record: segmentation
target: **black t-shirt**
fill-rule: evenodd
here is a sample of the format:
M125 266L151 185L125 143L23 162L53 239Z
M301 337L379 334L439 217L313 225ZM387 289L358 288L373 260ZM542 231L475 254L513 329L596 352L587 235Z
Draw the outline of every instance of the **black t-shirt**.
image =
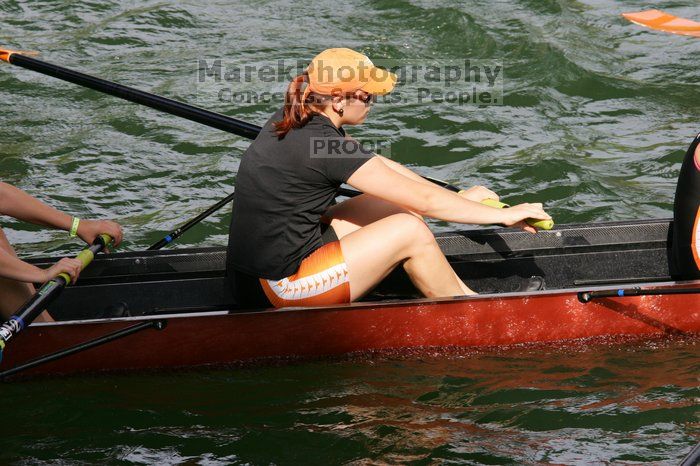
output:
M280 140L275 132L274 123L282 119L282 110L278 110L267 122L258 136L244 153L236 179L228 249L227 267L261 278L279 279L295 273L302 260L321 245L320 217L334 201L339 187L362 165L374 155L352 140L346 139L344 131L335 127L326 115L315 115L304 127L292 130Z

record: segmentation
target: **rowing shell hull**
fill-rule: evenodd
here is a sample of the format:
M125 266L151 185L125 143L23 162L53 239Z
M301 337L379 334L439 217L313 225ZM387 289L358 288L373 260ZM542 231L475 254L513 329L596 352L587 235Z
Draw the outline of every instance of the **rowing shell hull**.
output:
M341 307L272 310L261 312L233 313L217 312L97 321L68 322L32 325L8 344L2 369L6 370L34 359L148 320L166 321L164 330L147 329L112 342L27 370L23 375L55 374L222 365L278 358L303 359L344 355L350 353L436 348L477 348L566 341L605 336L656 337L666 335L700 334L700 298L696 294L608 298L582 305L573 292L540 292L465 299L417 300L409 302L355 304ZM657 286L655 288L700 287L700 281Z

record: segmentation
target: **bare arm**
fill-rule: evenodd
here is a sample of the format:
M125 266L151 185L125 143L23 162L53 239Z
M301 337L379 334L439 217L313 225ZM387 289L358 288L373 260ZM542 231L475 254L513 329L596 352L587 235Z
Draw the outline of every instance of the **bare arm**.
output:
M45 204L19 189L9 184L0 182L0 214L11 216L20 220L65 230L70 230L72 223L72 217ZM0 248L0 277L6 278L28 283L39 283L44 282L63 272L68 273L74 282L78 278L82 264L79 260L67 258L62 259L48 269L42 269L21 260L12 253L4 248ZM97 235L103 233L108 233L117 241L121 241L122 234L119 225L113 222L105 221L92 221L86 220L80 223L78 235L88 243L92 243Z
M374 157L377 158L390 168L406 177L423 184L433 185L433 183L425 179L421 176L403 165L379 154L374 153ZM349 135L346 130L346 132L346 138L355 140Z
M2 277L23 282L32 283L38 283L44 280L44 270L23 261L0 247L0 269Z
M0 214L7 215L30 223L47 226L64 230L70 230L72 221L72 217L45 204L19 189L6 183L0 183Z
M376 156L385 164L390 168L399 173L415 181L419 182L423 184L433 185L433 183L425 179L421 176L410 169L399 163L385 157L377 154Z
M76 281L81 271L82 263L78 260L70 258L63 258L47 269L42 269L33 265L23 261L3 248L0 248L0 277L27 283L43 283L63 272L68 273L74 283Z
M380 157L374 157L359 168L348 180L348 184L364 192L394 203L425 216L451 222L475 224L496 224L513 225L526 218L550 219L538 204L523 204L506 209L496 209L468 199L424 180L418 181L413 177L407 176L389 167Z
M39 225L47 226L63 230L70 231L72 224L72 217L51 207L12 185L0 182L0 215L7 215L20 220ZM115 247L122 241L122 231L120 226L114 222L102 220L82 220L77 231L78 236L88 244L92 244L97 236L104 233L109 234L114 240Z
M467 189L459 191L459 195L473 201L478 202L488 198L492 199L499 200L499 196L494 192L482 186L474 186ZM401 164L380 155L377 155L386 165L395 171L411 179L419 182L423 184L434 185L431 181L427 180L407 167Z

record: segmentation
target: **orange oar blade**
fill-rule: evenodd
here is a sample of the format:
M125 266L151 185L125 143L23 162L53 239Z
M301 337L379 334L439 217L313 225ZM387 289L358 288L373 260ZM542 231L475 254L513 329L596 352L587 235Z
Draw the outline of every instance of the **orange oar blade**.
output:
M0 60L4 61L9 62L10 56L14 54L19 54L27 56L38 56L40 52L32 51L24 51L4 49L0 48Z
M624 17L633 23L653 29L670 33L698 37L700 37L700 22L689 20L665 13L659 10L652 9L644 11L631 13L622 13Z
M9 58L14 52L10 50L2 49L0 49L0 60L2 60L8 62L9 62Z

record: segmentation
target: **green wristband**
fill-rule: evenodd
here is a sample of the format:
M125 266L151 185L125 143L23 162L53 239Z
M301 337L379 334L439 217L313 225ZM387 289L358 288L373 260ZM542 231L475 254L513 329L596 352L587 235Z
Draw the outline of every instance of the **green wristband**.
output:
M77 231L79 227L80 222L80 218L74 217L72 219L72 225L70 231L70 237L73 238L77 236Z

